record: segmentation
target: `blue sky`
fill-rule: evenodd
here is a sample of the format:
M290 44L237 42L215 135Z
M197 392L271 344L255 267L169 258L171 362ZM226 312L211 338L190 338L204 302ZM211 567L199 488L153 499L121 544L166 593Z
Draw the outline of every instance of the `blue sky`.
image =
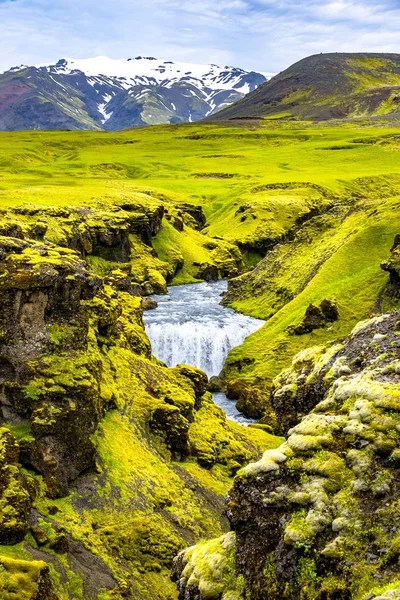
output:
M0 71L15 65L54 62L61 57L80 58L101 55L119 58L141 55L150 55L165 59L235 65L250 69L276 72L282 70L297 60L311 54L334 51L367 51L400 52L400 0L357 1L341 0L58 0L0 0Z

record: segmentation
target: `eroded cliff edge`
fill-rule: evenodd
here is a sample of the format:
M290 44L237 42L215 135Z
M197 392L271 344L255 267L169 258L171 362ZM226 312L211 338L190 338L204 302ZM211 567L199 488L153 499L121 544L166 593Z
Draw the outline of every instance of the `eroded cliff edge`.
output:
M342 343L307 349L296 356L291 366L274 381L273 401L282 429L287 431L287 441L278 448L266 452L261 460L247 466L239 472L227 498L226 511L232 530L227 536L186 550L176 558L173 576L180 591L180 598L187 600L237 600L247 598L253 600L286 598L295 599L363 599L400 597L399 564L400 440L400 311L394 311L359 324ZM310 412L301 419L301 409L305 396L313 402ZM296 424L296 406L300 413Z

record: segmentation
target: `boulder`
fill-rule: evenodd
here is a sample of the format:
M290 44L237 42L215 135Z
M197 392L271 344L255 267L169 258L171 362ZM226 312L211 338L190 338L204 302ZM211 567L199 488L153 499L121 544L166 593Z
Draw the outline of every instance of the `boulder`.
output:
M210 282L211 281L217 281L219 277L219 273L218 268L216 265L205 263L200 263L198 270L195 276L198 279ZM193 264L196 266L196 263Z
M142 299L142 304L143 310L152 310L156 308L157 308L158 305L157 301L151 298L147 297L146 297Z
M150 421L150 426L151 430L159 435L164 441L171 452L175 460L183 460L187 455L189 451L188 444L189 421L182 415L178 407L169 404L165 404L153 410Z
M176 365L175 371L182 375L186 378L190 380L192 386L195 393L196 398L200 398L207 390L208 378L205 372L200 369L187 365L181 365Z
M339 314L336 304L334 302L325 299L320 303L319 308L311 303L307 308L302 323L293 329L293 333L296 335L301 335L312 332L314 330L323 327L327 324L338 320Z
M213 392L220 392L225 393L227 389L223 376L219 375L218 376L214 376L210 377L209 382L207 388L208 391Z

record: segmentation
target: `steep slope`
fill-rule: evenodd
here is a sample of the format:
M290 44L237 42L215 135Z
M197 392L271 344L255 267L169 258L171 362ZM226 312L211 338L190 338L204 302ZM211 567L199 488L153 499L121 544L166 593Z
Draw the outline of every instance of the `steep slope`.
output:
M253 118L270 118L274 117L319 120L352 117L382 116L389 115L397 118L400 114L400 54L366 53L336 53L314 55L299 61L279 74L237 103L217 115L210 116L209 120L222 121L230 119Z
M393 197L379 198L379 191L366 190L366 182L360 181L360 192L366 195L361 201L349 195L345 201L337 200L334 207L321 216L315 216L298 228L294 236L272 249L253 271L231 281L224 302L245 313L267 318L266 325L247 339L243 345L233 350L228 357L224 371L231 397L236 398L241 409L257 417L265 416L265 423L275 424L269 401L272 382L280 370L286 366L291 357L305 346L322 343L346 335L357 322L371 314L396 305L399 300L380 264L385 263L392 272L391 278L395 282L396 272L389 261L390 251L399 229L397 221L393 217L399 206L397 182L392 189ZM333 316L325 316L320 307L327 303L335 305Z
M10 131L22 129L98 129L115 130L149 124L197 121L237 101L266 80L264 75L232 67L219 67L215 65L200 65L159 60L149 57L124 60L112 60L105 56L91 59L73 60L60 59L57 64L38 67L19 66L0 75L0 130Z
M301 403L306 385L313 399L310 413L288 431L287 441L276 450L267 451L260 461L247 466L239 472L227 498L226 511L233 531L219 539L186 550L176 558L174 573L182 600L266 600L348 600L400 598L399 562L400 546L399 413L400 409L399 312L395 311L359 324L347 339L337 345L305 349L294 359L292 367L281 374L276 383L276 396L286 394L291 387L293 402Z

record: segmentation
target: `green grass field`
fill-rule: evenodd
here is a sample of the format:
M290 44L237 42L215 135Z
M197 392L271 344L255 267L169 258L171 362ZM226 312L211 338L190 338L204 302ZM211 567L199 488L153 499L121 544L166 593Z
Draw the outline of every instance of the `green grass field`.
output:
M242 225L234 216L236 202L254 202L260 211L271 212L270 218L277 227L276 216L289 219L285 204L294 212L299 209L299 192L284 194L278 188L276 194L256 189L264 185L296 183L303 191L309 183L323 187L330 196L343 197L349 193L363 193L365 187L374 192L374 178L381 176L389 187L393 176L400 176L400 163L397 152L400 147L399 130L387 128L324 127L292 126L263 123L260 127L239 128L210 125L157 126L110 134L102 132L40 132L0 133L0 199L4 207L25 203L80 206L107 205L135 193L174 202L185 201L203 205L208 218L210 234L239 239L254 232L258 223ZM372 179L369 184L358 181L367 177ZM378 181L376 191L382 190L382 182ZM302 191L300 198L310 195Z

